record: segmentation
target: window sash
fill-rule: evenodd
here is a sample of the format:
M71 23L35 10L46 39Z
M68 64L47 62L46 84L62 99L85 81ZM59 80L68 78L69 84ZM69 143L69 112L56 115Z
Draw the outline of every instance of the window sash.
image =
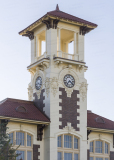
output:
M100 158L96 157L96 160L103 160L103 158Z
M27 160L32 160L32 152L31 151L27 151Z
M62 152L58 152L58 160L62 160Z
M23 145L24 147L24 133L22 132L16 132L16 145Z
M21 155L17 156L19 157L16 157L16 160L20 160L22 157L22 160L25 160L25 151L17 150L16 153Z
M105 141L105 154L108 154L108 145Z
M74 160L78 160L78 154L74 154Z
M72 160L72 153L64 153L64 160Z
M93 152L93 142L90 142L90 152Z
M93 157L90 157L90 160L93 160Z
M62 137L60 136L58 136L58 147L62 147L61 143L62 141Z
M13 133L11 133L9 134L10 144L12 143L13 145Z
M78 139L74 137L74 149L78 149Z
M64 135L64 147L67 148L72 148L72 136L66 135Z
M31 146L31 136L27 134L27 146Z
M102 141L96 141L95 152L98 153L102 153Z

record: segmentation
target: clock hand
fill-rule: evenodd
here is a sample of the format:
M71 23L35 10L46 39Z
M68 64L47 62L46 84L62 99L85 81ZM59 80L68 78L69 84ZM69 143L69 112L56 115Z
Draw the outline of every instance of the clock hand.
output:
M70 79L68 82L69 83L70 82L73 86L73 84Z

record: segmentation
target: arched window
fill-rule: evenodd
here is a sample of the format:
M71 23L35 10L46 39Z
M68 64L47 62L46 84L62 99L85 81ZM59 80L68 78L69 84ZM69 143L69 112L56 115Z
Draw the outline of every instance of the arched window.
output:
M90 160L109 160L109 144L107 142L99 140L93 140L95 141L91 141L90 144Z
M75 160L79 160L79 138L73 135L67 134L63 134L65 135L59 135L57 139L58 155L58 160L73 160L71 159Z
M17 151L18 154L19 152L20 156L17 157L16 160L20 160L22 158L24 160L32 160L32 153L33 155L32 150L32 146L33 144L32 139L32 135L30 135L30 134L26 132L20 132L22 131L17 132L15 131L9 134L10 142L11 143L14 145L14 149L15 147L16 149L17 145L21 145L20 146Z

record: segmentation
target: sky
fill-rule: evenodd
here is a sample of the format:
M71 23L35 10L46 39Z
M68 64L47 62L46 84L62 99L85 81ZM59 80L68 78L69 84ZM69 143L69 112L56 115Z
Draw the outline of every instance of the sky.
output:
M27 88L30 81L30 74L27 70L27 67L30 63L30 53L31 49L30 44L30 40L26 37L22 37L17 33L22 30L48 12L54 10L58 3L60 10L70 14L89 21L98 24L98 27L94 30L85 35L85 61L88 68L85 74L85 79L86 77L88 85L87 100L87 108L93 112L114 121L114 65L114 4L114 0L72 0L68 1L64 0L47 0L10 0L0 0L0 101L8 97L11 98L22 99L27 100L28 98Z

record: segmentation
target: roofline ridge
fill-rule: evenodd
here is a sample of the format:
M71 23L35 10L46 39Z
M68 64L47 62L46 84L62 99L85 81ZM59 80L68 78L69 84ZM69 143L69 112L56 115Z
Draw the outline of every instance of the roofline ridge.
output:
M0 105L9 99L7 98L3 99L1 102L0 100Z
M97 116L105 119L110 121L114 123L114 121L111 120L107 118L101 116L92 112L91 114L95 114ZM96 118L97 118L97 117L96 116Z
M0 103L1 105L3 102L8 101L15 101L13 102L21 101L31 103L33 103L33 101L26 100L13 98L8 98L4 99L2 102L1 100L2 103Z
M98 26L98 25L92 22L90 22L86 20L73 15L62 11L61 10L58 11L64 13L70 16L74 16L73 17L78 19L83 20L90 23L95 25ZM53 11L49 11L51 12L55 11L58 12L57 10L53 10ZM48 11L47 13L49 13ZM65 19L66 19L66 18L65 17Z

